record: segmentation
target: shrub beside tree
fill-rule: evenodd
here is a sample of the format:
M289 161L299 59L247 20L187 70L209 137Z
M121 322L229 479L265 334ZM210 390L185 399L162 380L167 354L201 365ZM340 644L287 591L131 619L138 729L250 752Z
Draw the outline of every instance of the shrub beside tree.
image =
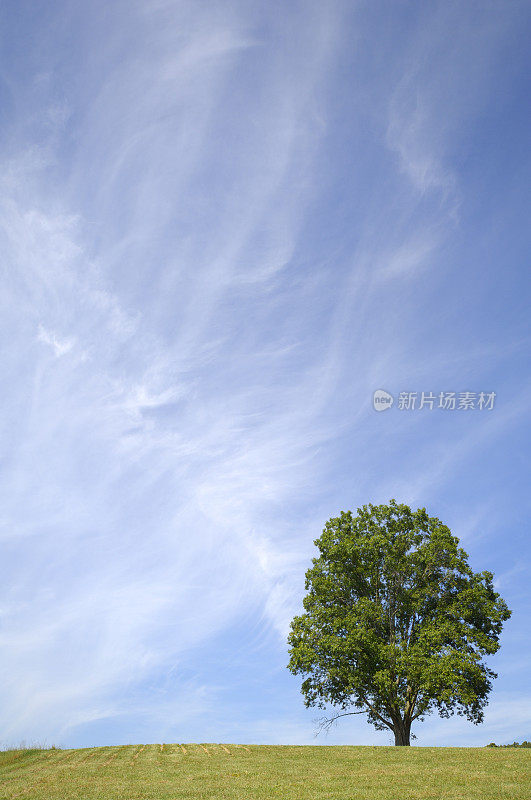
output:
M514 742L510 744L498 745L493 742L489 743L486 747L495 748L531 748L531 742L526 740L525 739L522 743Z

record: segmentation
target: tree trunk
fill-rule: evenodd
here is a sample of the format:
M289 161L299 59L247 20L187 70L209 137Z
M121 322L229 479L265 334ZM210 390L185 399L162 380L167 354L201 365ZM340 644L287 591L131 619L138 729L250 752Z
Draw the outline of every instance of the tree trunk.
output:
M401 721L402 722L394 727L395 741L395 746L410 746L410 725Z

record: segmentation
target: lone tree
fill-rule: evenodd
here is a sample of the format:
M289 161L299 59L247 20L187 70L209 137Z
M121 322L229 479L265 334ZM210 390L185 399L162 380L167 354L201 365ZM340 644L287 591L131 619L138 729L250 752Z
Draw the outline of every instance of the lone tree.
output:
M396 745L409 745L411 724L435 709L445 718L456 711L476 724L480 723L495 673L482 662L482 656L497 653L502 624L512 614L499 594L494 591L492 572L473 573L468 563L468 556L446 526L437 519L428 516L425 509L414 510L393 500L387 505L361 507L356 517L349 511L329 520L316 544L320 553L306 574L305 613L292 619L290 638L290 672L306 676L301 688L307 706L336 706L340 712L320 723L325 729L341 716L367 713L368 719L378 730L392 729Z

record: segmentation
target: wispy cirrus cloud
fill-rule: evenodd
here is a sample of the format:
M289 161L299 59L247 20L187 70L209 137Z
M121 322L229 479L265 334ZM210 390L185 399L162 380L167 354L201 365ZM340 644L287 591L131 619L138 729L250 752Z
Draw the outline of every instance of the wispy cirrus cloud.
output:
M105 36L106 47L91 54L91 67L101 80L77 85L82 94L57 115L41 100L52 131L31 157L27 146L7 164L3 232L9 253L6 307L24 311L12 324L16 348L30 348L30 366L24 379L17 364L5 365L4 377L15 387L9 422L19 430L5 450L11 466L3 492L5 519L2 536L13 580L3 614L5 736L13 740L32 727L34 736L63 734L83 721L120 715L127 700L112 696L119 684L136 685L238 618L243 608L263 603L272 622L282 611L266 600L288 561L269 533L272 522L269 506L307 480L318 431L310 431L311 418L298 419L302 388L296 384L283 397L278 360L291 358L284 341L260 343L250 332L252 311L268 284L290 259L302 205L312 186L287 192L290 181L305 173L320 131L305 119L326 63L332 35L313 22L300 33L315 46L316 60L310 71L303 70L304 52L287 51L283 40L266 58L267 92L261 100L240 83L239 98L231 99L234 71L251 48L265 47L244 16L187 8L179 25L182 6L137 8L125 29ZM63 136L65 122L76 144L67 148L68 175L51 177L67 147ZM243 126L222 108L248 103L255 107ZM124 57L119 48L131 37L137 43ZM54 363L30 342L50 347ZM232 312L231 303L242 303L242 315ZM27 542L24 560L19 560L21 541ZM73 71L74 83L89 74ZM58 76L45 82L50 94ZM55 724L49 732L49 716L53 707Z
M57 357L60 357L70 351L74 345L74 341L70 339L65 339L61 340L56 334L48 331L41 325L38 332L38 340L52 347L54 352Z

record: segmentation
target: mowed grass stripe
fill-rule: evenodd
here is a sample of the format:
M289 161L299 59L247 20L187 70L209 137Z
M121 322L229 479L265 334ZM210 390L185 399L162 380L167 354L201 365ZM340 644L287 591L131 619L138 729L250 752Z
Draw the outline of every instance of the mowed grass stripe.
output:
M129 749L129 745L125 745L114 749L114 751L108 759L104 763L103 761L103 766L106 766L113 761L119 758L119 756Z
M45 775L47 770L52 774L56 774L61 768L81 759L81 754L85 751L73 750L64 751L54 750L37 751L27 755L22 752L18 759L9 764L4 769L0 764L0 772L3 780L7 780L13 786L15 782L23 784L32 783L33 780L39 780Z
M182 745L178 743L174 744L169 744L165 743L162 751L161 756L163 760L170 760L175 757L182 757L183 754L187 754L186 748Z
M14 793L7 795L11 798L21 798L25 796L31 796L41 787L48 782L50 777L55 781L62 771L64 767L81 760L79 757L82 751L74 750L63 751L52 749L39 752L40 757L26 767L27 768L15 776L11 776L16 782L16 790ZM11 783L11 788L15 785Z
M0 758L0 774L6 774L12 771L27 770L34 762L41 761L46 757L45 751L34 750L28 751L9 752L9 757L4 758Z
M441 800L531 800L530 780L531 750L512 750L440 748L254 746L202 743L193 744L135 745L74 751L47 751L27 762L27 767L10 774L10 765L0 762L0 800L156 800L270 800L277 797L283 800ZM29 757L19 756L20 763Z
M142 745L137 748L137 749L133 755L131 763L135 763L139 756L143 751L145 749L146 745Z
M110 751L114 752L117 748L107 747L103 748L82 749L78 750L74 749L65 751L59 750L50 750L38 751L37 758L32 759L31 763L21 764L22 771L12 776L12 781L7 785L11 788L17 786L18 790L13 794L7 794L6 797L22 797L38 790L39 786L63 780L73 768L98 768L102 765L97 759ZM0 773L4 782L4 771L0 768ZM1 799L5 796L0 794Z
M107 758L115 755L117 747L108 746L106 747L100 747L92 749L92 751L88 753L81 763L87 764L91 763L99 767L102 765Z

